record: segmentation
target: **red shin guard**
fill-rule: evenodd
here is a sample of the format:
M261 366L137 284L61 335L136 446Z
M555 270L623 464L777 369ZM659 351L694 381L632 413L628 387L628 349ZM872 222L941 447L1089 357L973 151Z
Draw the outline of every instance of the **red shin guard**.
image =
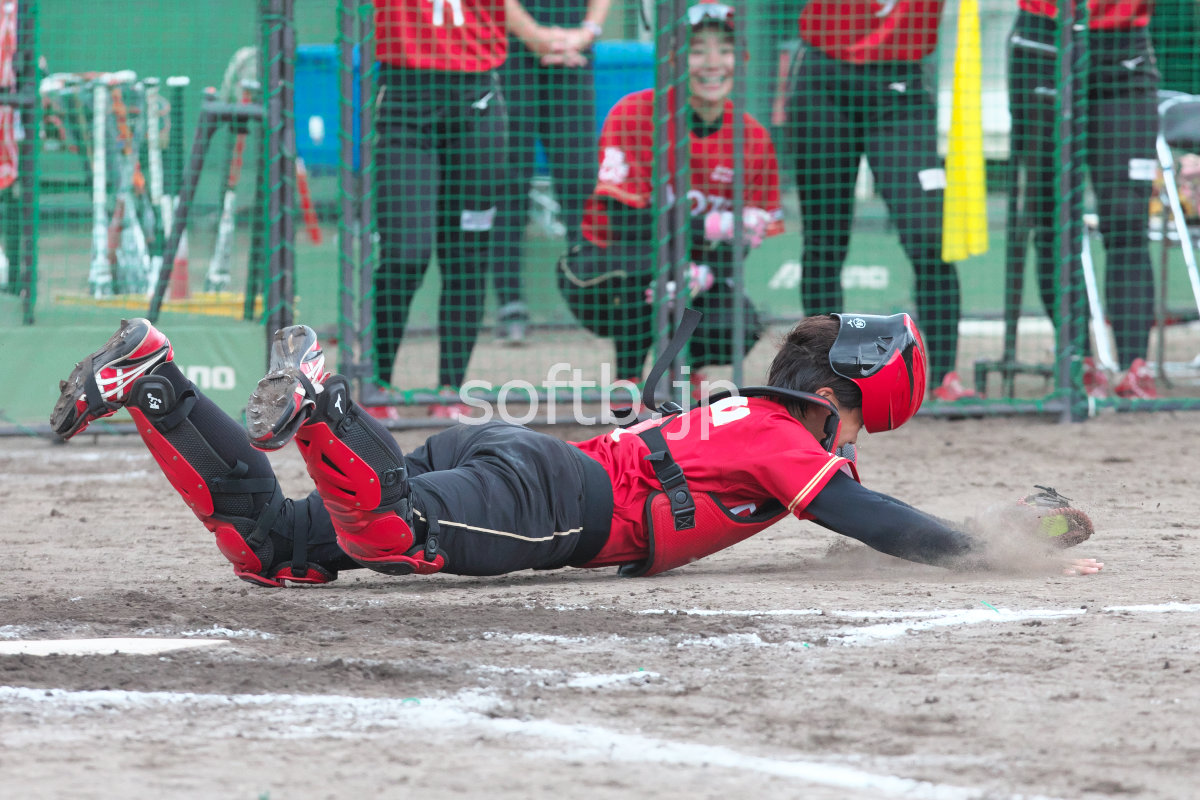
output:
M399 484L407 480L402 463L380 473L331 429L328 423L321 421L308 423L297 432L295 439L319 494L331 516L340 546L355 561L376 571L394 575L436 573L444 567L444 557L436 551L436 539L430 541L434 548L417 544L412 530L410 501L406 491L401 491L402 498L381 509L385 492L395 494Z
M296 583L319 584L327 583L335 579L334 574L310 562L303 574L294 574L290 563L280 565L270 574L265 574L270 565L262 563L254 548L230 521L214 515L214 500L207 481L164 435L158 431L142 410L132 404L127 407L145 444L167 478L199 520L214 534L218 549L233 564L235 573L239 578L258 585L270 587L284 587L284 581Z

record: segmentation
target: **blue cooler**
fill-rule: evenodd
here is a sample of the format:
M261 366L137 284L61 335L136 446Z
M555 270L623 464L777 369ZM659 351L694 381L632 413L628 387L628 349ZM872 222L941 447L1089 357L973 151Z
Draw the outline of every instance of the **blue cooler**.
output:
M297 154L303 160L310 174L330 173L338 169L340 159L339 130L339 59L336 44L309 44L297 46L294 98L295 130ZM360 166L359 146L361 134L358 112L361 93L358 80L360 69L359 50L354 48L354 77L353 106L355 113L352 133L354 145L354 169L358 170Z

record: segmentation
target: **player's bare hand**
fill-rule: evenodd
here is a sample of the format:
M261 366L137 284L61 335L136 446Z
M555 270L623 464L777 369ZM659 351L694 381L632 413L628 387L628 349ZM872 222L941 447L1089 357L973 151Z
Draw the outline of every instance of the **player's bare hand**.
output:
M1081 559L1071 559L1064 561L1063 571L1063 575L1079 576L1097 574L1103 569L1104 564L1096 559L1092 558L1083 558Z
M563 49L566 41L566 30L557 26L536 25L532 30L522 36L523 43L534 53L541 56L551 55Z
M587 66L588 62L588 58L584 55L576 51L568 50L567 51L552 53L542 57L540 63L545 66L555 66L567 68L577 68Z
M588 50L592 46L595 36L588 30L581 27L564 29L558 43L562 50L567 51L574 51L577 53L582 53Z

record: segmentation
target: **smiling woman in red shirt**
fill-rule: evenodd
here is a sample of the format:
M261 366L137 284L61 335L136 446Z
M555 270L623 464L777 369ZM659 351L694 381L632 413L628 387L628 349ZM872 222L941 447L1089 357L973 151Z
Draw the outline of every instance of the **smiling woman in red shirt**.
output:
M598 177L593 194L585 204L581 234L559 262L559 288L576 319L596 335L614 340L617 378L638 383L653 339L654 308L647 302L646 291L656 278L655 213L652 182L655 165L655 90L643 90L623 97L610 111L600 135ZM734 193L733 80L735 57L733 30L734 9L716 3L691 6L693 20L688 56L689 89L688 144L690 182L685 192L689 202L691 259L688 291L692 305L705 314L688 350L693 368L731 363L734 305L740 301L746 313L746 351L753 346L763 328L749 299L734 295L732 276L732 214ZM750 249L783 230L776 152L767 130L748 113L744 117L744 231ZM665 136L669 142L677 135L674 119L667 121ZM668 175L677 172L672 152L665 167ZM668 104L673 105L674 88L669 89Z

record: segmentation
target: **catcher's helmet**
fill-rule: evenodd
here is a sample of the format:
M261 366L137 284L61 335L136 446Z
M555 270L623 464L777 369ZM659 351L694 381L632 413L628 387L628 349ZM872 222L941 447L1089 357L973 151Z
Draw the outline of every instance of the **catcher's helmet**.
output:
M898 427L911 418L921 406L924 397L926 381L926 352L919 330L909 314L901 313L889 316L856 314L833 314L840 322L840 330L828 356L834 372L855 382L862 392L862 412L864 427L872 433L890 430Z

